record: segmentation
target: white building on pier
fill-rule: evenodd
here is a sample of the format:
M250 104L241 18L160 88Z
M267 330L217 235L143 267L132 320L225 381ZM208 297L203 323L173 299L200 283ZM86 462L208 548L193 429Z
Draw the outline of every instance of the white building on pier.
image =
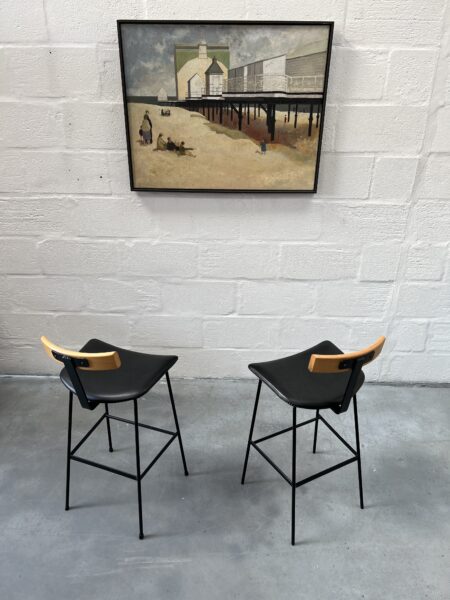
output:
M284 54L266 59L260 60L234 68L230 68L228 72L228 78L224 85L224 94L267 93L323 93L327 53L327 39L304 46L300 49L290 54Z

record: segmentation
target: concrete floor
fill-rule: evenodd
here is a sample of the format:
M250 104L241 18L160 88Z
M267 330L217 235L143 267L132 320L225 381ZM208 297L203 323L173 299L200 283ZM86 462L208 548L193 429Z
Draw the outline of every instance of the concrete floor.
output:
M64 512L64 493L67 395L58 380L41 378L4 378L0 380L0 597L10 600L223 599L307 599L442 600L450 598L450 389L366 385L360 394L359 406L366 510L359 509L356 463L298 489L297 493L297 547L290 547L290 488L255 451L251 452L246 486L239 485L256 384L252 381L173 381L190 476L184 477L178 448L175 442L143 481L145 540L138 540L136 483L78 463L72 463L71 511ZM126 469L134 470L134 430L127 424L112 421L114 454L107 452L106 427L103 423L79 454ZM347 452L323 425L319 427L318 455L311 454L313 425L299 429L298 479L348 457ZM291 409L263 387L256 433L262 435L290 425ZM139 403L141 421L170 428L172 424L166 387L161 384ZM289 472L290 435L266 441L266 450ZM141 429L142 461L146 466L163 440L161 434ZM74 413L74 439L78 440L96 416L76 405ZM329 421L353 441L352 411L340 416L329 414ZM114 414L132 416L131 404L115 407ZM302 421L313 414L299 410Z

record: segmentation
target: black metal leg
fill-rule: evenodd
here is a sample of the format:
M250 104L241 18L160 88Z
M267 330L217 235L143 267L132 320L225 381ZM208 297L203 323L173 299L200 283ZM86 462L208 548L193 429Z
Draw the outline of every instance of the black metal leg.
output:
M360 450L359 429L358 421L357 404L357 400L356 395L353 398L354 411L355 429L356 442L357 458L358 472L359 484L360 506L362 510L364 508L362 479L361 462Z
M181 435L177 416L174 399L168 372L166 374L166 378L170 397L172 408L176 429L178 439L181 453L185 476L188 476L188 471L184 452Z
M113 453L112 441L110 424L109 415L109 410L108 405L109 404L105 403L105 408L106 420L108 436L109 447L109 451Z
M291 525L291 544L295 546L295 512L296 490L296 437L297 429L296 408L294 405L293 410L293 422L292 431L293 435L292 442L292 476L291 480L292 488L292 502Z
M262 382L261 380L258 380L258 384L256 396L253 413L247 447L242 476L241 480L241 484L244 484L249 456L250 446L252 439L253 432L259 400Z
M316 453L317 436L319 419L319 410L316 411L315 427L314 436L313 449L313 453Z
M66 511L69 510L69 504L70 482L70 465L71 443L72 421L73 395L73 393L69 392L69 402L68 425L67 450L66 480L66 486L65 509Z
M134 414L135 434L136 456L136 470L137 482L138 496L139 518L139 539L144 539L143 529L142 506L141 481L140 457L139 436L138 413L137 399L134 399Z

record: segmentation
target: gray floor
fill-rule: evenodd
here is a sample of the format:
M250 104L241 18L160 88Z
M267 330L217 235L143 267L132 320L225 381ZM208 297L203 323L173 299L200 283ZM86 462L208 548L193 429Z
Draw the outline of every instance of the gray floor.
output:
M297 490L297 547L290 547L290 488L254 450L250 456L247 485L239 484L255 389L254 381L174 381L174 388L190 474L184 477L178 448L174 443L143 482L145 540L137 539L137 506L135 482L76 463L72 467L71 511L64 512L64 485L67 400L61 384L55 379L0 379L0 597L10 600L162 599L293 599L448 599L450 570L450 389L364 386L359 403L366 509L361 511L358 504L357 471L355 463ZM80 453L125 469L134 469L134 430L127 424L113 422L114 454L107 452L106 428L103 423ZM299 429L298 479L348 457L346 451L323 425L319 429L318 455L311 454L313 426ZM262 393L256 431L262 435L289 425L292 411L266 388ZM141 401L141 421L171 428L171 419L166 387L162 384ZM289 472L290 434L267 441L266 450ZM141 430L143 463L148 463L163 440L162 434ZM329 415L329 420L350 440L354 439L352 411L340 416ZM96 416L76 406L74 417L75 440L79 438ZM117 406L114 414L131 416L131 406ZM301 410L300 419L313 415Z

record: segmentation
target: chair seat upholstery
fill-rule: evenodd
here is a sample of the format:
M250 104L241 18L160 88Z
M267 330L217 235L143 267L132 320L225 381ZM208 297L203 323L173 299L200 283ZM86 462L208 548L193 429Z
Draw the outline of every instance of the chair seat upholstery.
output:
M177 356L169 356L155 355L131 351L120 348L97 339L90 339L79 351L93 353L100 352L117 351L121 361L121 365L118 369L106 371L90 371L79 369L78 373L88 400L96 405L100 402L121 402L140 397L149 391L159 380L178 360ZM61 371L60 377L63 384L72 392L76 393L66 368Z
M337 409L343 398L350 376L350 371L339 373L311 373L308 369L311 354L320 354L329 355L342 354L341 350L330 341L323 341L315 346L294 355L271 361L250 364L249 368L257 377L263 381L283 400L293 406L310 409L321 409L330 408ZM355 389L355 393L359 390L364 381L364 375L361 371Z

